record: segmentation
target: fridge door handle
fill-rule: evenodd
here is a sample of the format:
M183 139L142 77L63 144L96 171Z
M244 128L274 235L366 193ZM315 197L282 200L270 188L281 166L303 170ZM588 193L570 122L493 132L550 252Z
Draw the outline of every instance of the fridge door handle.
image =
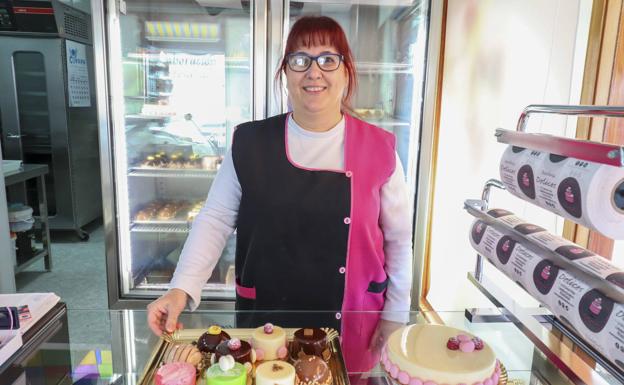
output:
M26 136L25 134L7 134L7 139L19 139Z

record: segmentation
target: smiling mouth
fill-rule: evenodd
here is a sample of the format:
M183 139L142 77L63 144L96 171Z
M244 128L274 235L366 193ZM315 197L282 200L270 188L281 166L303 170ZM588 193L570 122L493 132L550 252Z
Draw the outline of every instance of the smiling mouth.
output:
M307 86L305 87L302 88L307 92L316 93L326 90L325 89L328 87L318 86Z

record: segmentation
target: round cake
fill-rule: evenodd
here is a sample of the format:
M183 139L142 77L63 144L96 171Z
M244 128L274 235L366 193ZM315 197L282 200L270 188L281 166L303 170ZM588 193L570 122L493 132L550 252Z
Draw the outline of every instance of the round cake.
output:
M217 346L222 342L230 339L229 334L222 330L219 326L214 325L209 327L207 331L201 335L197 342L197 347L201 352L210 353L214 353Z
M309 355L302 355L300 359L295 362L296 380L296 385L331 385L333 381L330 369L325 361L317 356Z
M430 383L451 385L468 384L497 385L500 377L500 365L494 354L493 350L479 338L459 329L438 325L410 325L397 330L391 334L386 345L382 351L381 358L383 366L393 379L397 382L404 385L412 384L426 384Z
M255 385L295 385L295 368L289 363L281 361L267 361L257 366L255 373Z
M194 366L188 363L176 362L163 365L157 371L155 375L154 382L157 385L196 385L196 370Z
M288 354L286 339L286 335L284 331L281 327L267 323L266 325L256 328L252 333L251 344L255 351L257 360L265 360L267 361L286 358Z
M215 364L211 366L206 370L205 375L207 385L247 385L247 369L240 363L232 361L230 365L225 365Z
M216 363L223 356L231 355L236 362L243 364L248 363L252 364L255 360L251 346L248 342L234 338L229 340L221 342L216 348L214 358Z
M329 360L331 354L328 347L327 334L322 329L316 328L304 328L298 330L294 333L293 340L290 346L290 355L292 360L294 361L305 355L314 355L322 358L327 361Z

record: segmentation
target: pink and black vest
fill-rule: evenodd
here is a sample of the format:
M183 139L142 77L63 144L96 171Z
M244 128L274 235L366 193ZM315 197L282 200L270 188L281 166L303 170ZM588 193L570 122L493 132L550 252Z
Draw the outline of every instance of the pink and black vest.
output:
M237 285L236 310L238 327L255 327L270 322L286 327L333 327L340 331L342 347L348 371L369 371L379 361L367 349L379 319L378 311L382 311L388 279L384 269L383 234L379 224L381 187L388 181L395 169L395 137L388 132L345 114L345 170L320 170L301 167L289 159L287 148L287 113L264 120L242 124L235 131L232 149L233 161L242 192L237 223L237 243L235 265ZM314 311L315 317L311 316L304 311Z

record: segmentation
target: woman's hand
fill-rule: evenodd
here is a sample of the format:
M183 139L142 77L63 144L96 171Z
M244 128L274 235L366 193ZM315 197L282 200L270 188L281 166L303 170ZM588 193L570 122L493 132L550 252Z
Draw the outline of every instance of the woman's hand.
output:
M159 298L151 303L147 307L147 317L148 325L155 335L161 336L164 331L171 333L178 329L183 328L182 324L177 321L180 314L186 305L188 297L186 293L182 290L173 288Z
M378 323L377 327L374 333L369 344L369 350L375 353L380 352L382 348L386 343L391 333L404 325L403 323L391 321L380 319Z

